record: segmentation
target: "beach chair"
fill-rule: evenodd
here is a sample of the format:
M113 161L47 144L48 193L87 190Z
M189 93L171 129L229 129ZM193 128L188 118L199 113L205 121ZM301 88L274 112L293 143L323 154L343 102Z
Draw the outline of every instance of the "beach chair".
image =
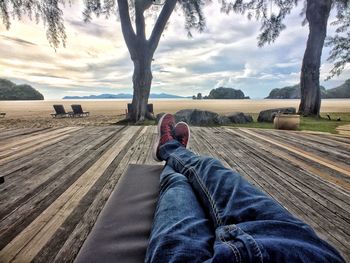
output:
M84 112L80 104L74 104L76 105L71 105L71 107L73 111L73 117L80 117L89 116L89 112Z
M0 113L0 118L4 118L6 114L7 113L1 112Z
M159 179L163 166L161 165L141 165L131 164L119 181L101 212L95 224L75 259L75 263L86 263L99 262L110 263L114 262L123 263L143 263L148 245L148 241L151 230L155 210L158 199L159 189Z
M51 116L55 118L59 117L63 118L61 117L72 117L73 112L66 112L63 105L53 105L54 110L55 108L55 113L51 114Z

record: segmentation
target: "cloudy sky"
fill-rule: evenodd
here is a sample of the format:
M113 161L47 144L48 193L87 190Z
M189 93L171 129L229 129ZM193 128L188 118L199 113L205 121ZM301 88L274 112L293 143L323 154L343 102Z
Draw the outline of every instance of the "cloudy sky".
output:
M187 96L200 92L207 95L212 88L223 86L239 89L252 98L262 98L267 96L270 90L298 83L302 59L309 28L301 26L300 10L296 9L286 20L287 28L273 45L261 48L257 47L257 38L259 31L259 23L251 21L240 15L221 15L219 6L214 0L205 10L207 25L206 32L193 34L193 38L188 38L184 26L184 20L180 10L172 15L167 29L164 33L154 57L152 93L163 92ZM83 23L81 2L77 1L72 6L65 9L65 25L68 38L66 48L61 47L55 51L48 43L44 27L41 23L37 24L26 19L19 21L13 21L9 32L0 23L0 77L19 83L29 83L43 93L46 99L58 99L68 95L83 95L107 93L132 93L132 76L133 66L121 33L120 25L115 17L94 19L90 24ZM350 78L350 66L345 70L342 75L326 82L324 80L332 66L327 60L329 49L324 47L321 71L321 84L328 88L335 87ZM153 21L150 17L146 31L151 32ZM330 26L328 32L330 36L334 32L334 28Z

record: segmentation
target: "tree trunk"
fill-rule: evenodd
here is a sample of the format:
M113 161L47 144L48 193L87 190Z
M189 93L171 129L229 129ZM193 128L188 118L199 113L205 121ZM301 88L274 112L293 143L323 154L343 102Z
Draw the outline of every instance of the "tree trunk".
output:
M125 40L134 65L133 82L133 90L134 90L131 109L127 117L128 120L137 123L143 122L146 118L150 119L154 119L154 117L151 113L147 112L147 105L151 87L152 78L151 65L154 53L158 45L161 35L165 28L167 22L176 5L177 0L166 0L165 3L153 29L149 40L146 40L146 38L144 11L151 7L153 3L153 0L135 0L135 17L136 35L132 26L129 11L128 0L117 0L118 2L119 12L123 35Z
M301 72L300 87L301 85L301 100L299 108L299 114L306 116L319 116L321 103L321 96L319 82L321 57L325 39L327 32L327 24L332 4L332 0L308 0L307 3L306 17L309 24L309 33L306 50L304 55Z
M134 93L133 91L132 107L131 111L128 116L131 121L136 123L138 122L142 122L146 119L152 119L153 117L147 110L147 105L151 87L152 80L152 76L151 67L152 57L143 54L137 58L133 60L134 64L133 83L133 87Z

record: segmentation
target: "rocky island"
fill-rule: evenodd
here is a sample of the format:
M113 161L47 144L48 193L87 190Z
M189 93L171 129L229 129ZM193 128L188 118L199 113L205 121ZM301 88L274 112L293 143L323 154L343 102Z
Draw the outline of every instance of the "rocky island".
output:
M283 87L285 88L277 88L272 90L269 95L266 99L300 99L301 93L299 84L296 84L298 85ZM346 81L346 82L339 86L331 89L326 89L322 86L320 87L321 91L321 96L323 99L332 98L350 98L350 79Z
M195 95L191 98L196 99L241 99L251 99L243 93L243 91L227 87L218 87L220 88L212 89L210 92L208 96L204 96L203 98L201 93L199 93L196 97Z
M44 96L39 92L35 89L29 85L25 84L17 85L14 83L8 80L4 79L0 79L0 100L44 100Z

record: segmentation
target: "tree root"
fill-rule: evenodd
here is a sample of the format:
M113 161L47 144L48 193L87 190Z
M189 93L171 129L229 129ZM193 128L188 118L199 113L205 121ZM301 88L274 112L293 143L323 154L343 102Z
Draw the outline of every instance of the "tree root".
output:
M147 112L145 117L144 119L140 119L136 121L131 119L131 117L129 116L125 116L127 117L121 120L116 122L116 125L143 125L148 121L155 121L156 119L153 113L149 112Z

